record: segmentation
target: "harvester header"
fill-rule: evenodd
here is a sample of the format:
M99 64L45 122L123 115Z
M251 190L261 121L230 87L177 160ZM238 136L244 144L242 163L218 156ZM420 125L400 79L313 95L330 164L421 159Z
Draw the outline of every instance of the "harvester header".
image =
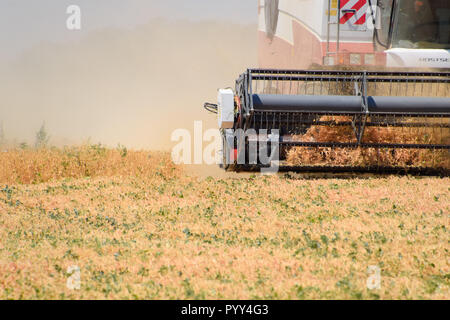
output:
M262 151L265 157L276 155L277 167L283 171L377 172L448 175L450 170L450 72L387 72L310 70L306 71L255 69L249 69L237 79L233 100L230 89L220 90L218 103L219 123L223 138L223 165L227 170L258 170L271 165L260 161ZM252 146L257 146L257 157L251 155Z

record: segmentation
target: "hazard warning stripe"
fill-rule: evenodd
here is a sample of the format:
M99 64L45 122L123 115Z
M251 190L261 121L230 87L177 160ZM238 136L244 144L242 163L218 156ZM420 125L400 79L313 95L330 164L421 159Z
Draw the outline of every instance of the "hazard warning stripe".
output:
M366 21L366 14L364 14L360 19L355 22L356 25L363 25Z
M345 24L352 16L353 18L354 13L345 13L341 18L340 22L341 24Z
M344 24L346 23L356 14L356 17L357 21L353 24L357 25L361 25L365 23L366 21L366 15L365 11L361 16L361 11L367 3L367 0L358 0L354 3L349 3L354 5L350 8L347 9L357 10L355 14L354 12L348 12L344 14L343 15L340 20L340 24ZM341 10L346 9L346 5L352 0L341 0Z
M367 1L368 0L360 0L351 8L356 10L358 11L363 7L366 5Z

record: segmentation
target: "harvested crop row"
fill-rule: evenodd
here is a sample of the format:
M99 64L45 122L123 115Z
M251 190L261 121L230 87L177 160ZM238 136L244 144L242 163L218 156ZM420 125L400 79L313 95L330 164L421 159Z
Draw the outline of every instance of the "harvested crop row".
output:
M346 149L332 148L304 148L296 147L289 150L287 154L287 162L292 165L317 165L384 166L395 166L408 167L413 166L450 168L450 159L448 150L395 149L369 148ZM362 143L421 144L449 144L450 136L448 128L415 128L393 127L366 127ZM355 143L356 137L353 128L349 126L313 126L303 135L298 135L294 138L299 141L318 142L330 142L328 141ZM350 122L351 117L336 117L324 116L319 121ZM432 121L436 124L443 124L443 120L414 119L407 121L411 123L422 121Z

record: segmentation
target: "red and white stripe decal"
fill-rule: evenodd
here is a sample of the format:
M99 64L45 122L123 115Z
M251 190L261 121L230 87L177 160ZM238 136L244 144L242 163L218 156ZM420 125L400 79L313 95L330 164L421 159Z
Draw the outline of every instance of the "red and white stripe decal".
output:
M367 0L341 0L341 10L356 10L356 13L352 12L347 12L342 15L340 20L340 24L344 24L346 23L352 18L356 15L356 19L351 21L357 21L352 24L359 25L363 25L366 21Z

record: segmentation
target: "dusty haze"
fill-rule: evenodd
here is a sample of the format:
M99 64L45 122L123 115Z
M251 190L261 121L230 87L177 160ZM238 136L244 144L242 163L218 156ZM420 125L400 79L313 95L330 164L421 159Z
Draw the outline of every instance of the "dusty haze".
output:
M3 122L6 138L11 141L32 143L36 132L44 121L52 138L51 143L56 145L75 144L88 140L114 146L120 143L130 148L169 149L171 132L176 128L185 128L193 130L193 120L204 120L206 127L215 127L215 117L202 110L203 101L216 101L216 88L233 86L235 78L246 68L256 66L256 25L235 25L224 22L200 22L153 20L147 24L130 30L111 28L93 32L77 43L64 44L43 43L27 51L8 65L0 64L0 122Z

